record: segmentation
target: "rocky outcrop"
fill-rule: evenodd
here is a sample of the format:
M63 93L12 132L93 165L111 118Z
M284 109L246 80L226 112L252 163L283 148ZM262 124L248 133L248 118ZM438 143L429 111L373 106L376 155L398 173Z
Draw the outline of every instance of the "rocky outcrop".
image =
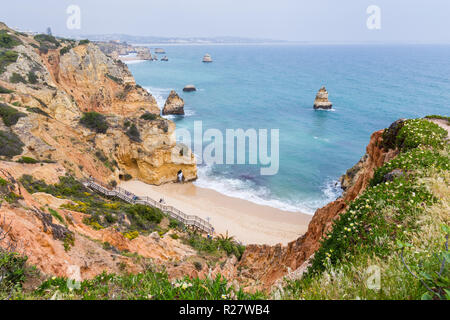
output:
M194 156L189 152L181 152L182 147L177 145L174 137L175 125L171 121L159 118L160 111L153 96L137 84L126 65L106 55L93 43L78 45L74 42L60 40L60 47L56 49L41 50L36 49L41 44L32 38L18 34L22 44L11 49L18 54L17 62L10 64L0 76L0 86L12 90L8 93L1 93L0 97L5 103L14 104L14 108L25 115L16 124L6 128L0 123L0 130L14 132L25 145L22 154L15 156L12 160L25 156L40 160L59 162L79 178L91 175L97 179L106 183L128 174L147 183L160 184L175 181L177 172L182 169L187 180L195 180L197 172ZM106 133L97 133L80 125L79 120L86 111L94 111L104 115L107 128ZM26 80L16 83L10 83L10 77L16 73ZM27 80L32 72L35 77L32 83ZM4 26L8 32L14 33Z
M170 93L170 94L165 103L162 113L164 115L183 115L185 114L184 109L184 103L183 99L179 97L177 93L173 90Z
M136 115L148 112L156 114L160 112L154 97L141 87L137 86L132 75L124 64L116 61L102 53L93 43L77 46L61 57L57 51L50 51L42 57L45 64L58 88L65 91L73 99L83 112L90 111L125 116Z
M193 92L197 90L195 86L193 85L186 85L183 89L184 92Z
M138 48L137 49L137 59L140 60L153 60L153 57L151 53L149 48L144 47L140 47Z
M182 151L184 148L176 143L175 128L175 124L171 121L164 119L148 120L140 119L135 121L130 125L135 127L139 139L132 140L123 129L120 123L120 118L110 119L111 123L118 123L110 128L106 134L99 134L94 137L96 146L106 154L113 153L122 173L127 173L144 182L157 185L176 181L178 171L182 170L184 174L186 181L191 181L197 179L197 170L195 158L190 150L186 153Z
M325 87L324 86L318 91L314 104L314 109L330 109L332 108L332 104L328 99L328 93Z
M372 134L371 139L367 147L366 154L352 171L351 176L347 178L346 191L342 197L317 210L309 225L308 230L305 235L290 243L285 248L280 245L274 246L267 246L253 245L247 246L246 250L238 266L241 270L241 277L245 280L256 281L260 283L258 288L269 289L277 280L298 269L309 259L320 246L320 240L331 228L334 220L339 218L339 215L345 211L349 202L353 200L365 190L374 174L374 170L397 155L397 151L393 150L385 151L382 146L383 138L383 131L378 131Z
M202 62L206 63L210 63L213 62L211 55L207 54L203 57L203 58Z
M157 54L164 54L166 53L164 49L162 48L155 48L154 52Z

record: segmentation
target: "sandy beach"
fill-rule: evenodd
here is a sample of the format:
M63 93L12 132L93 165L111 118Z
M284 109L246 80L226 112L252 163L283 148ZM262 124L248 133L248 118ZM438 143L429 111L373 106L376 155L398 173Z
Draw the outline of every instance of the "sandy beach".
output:
M121 187L139 196L148 196L156 200L163 198L167 204L171 205L190 215L196 215L204 219L209 219L218 234L225 234L226 232L245 244L263 244L274 245L280 243L285 244L296 239L305 233L312 216L298 212L289 212L266 206L259 205L245 200L226 196L213 190L197 187L191 183L181 184L169 184L161 186L149 185L139 181L129 181L121 184Z

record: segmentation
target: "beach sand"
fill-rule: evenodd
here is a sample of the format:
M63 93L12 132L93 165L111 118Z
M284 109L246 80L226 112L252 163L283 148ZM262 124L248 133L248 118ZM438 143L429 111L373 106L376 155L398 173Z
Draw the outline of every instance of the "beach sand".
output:
M173 206L189 215L196 215L204 219L210 218L210 222L214 227L217 234L225 234L228 230L228 234L244 244L263 244L274 245L279 243L286 244L296 239L305 233L312 216L298 212L289 212L266 206L259 205L252 202L241 199L226 196L213 190L197 187L191 183L179 184L168 184L161 186L149 185L139 181L129 181L121 184L121 187L139 196L147 196L158 201L163 198L167 204Z

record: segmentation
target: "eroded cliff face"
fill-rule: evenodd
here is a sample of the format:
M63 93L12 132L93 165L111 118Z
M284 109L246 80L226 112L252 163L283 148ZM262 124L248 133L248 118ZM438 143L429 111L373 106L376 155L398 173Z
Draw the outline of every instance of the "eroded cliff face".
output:
M67 170L80 178L90 175L106 183L124 176L128 174L150 184L160 184L176 181L178 171L182 170L187 180L194 180L198 176L195 159L191 152L177 145L175 139L175 123L159 117L160 111L153 96L137 84L126 65L104 54L96 45L89 43L80 45L76 41L58 40L57 46L52 42L17 33L3 25L0 27L17 40L19 44L10 49L17 54L16 62L9 64L0 75L0 86L12 92L0 93L1 100L25 115L14 125L6 128L0 118L0 130L15 132L24 144L23 153L12 158L16 160L23 156L29 156L35 159L60 162ZM79 121L83 112L94 111L105 115L108 129L105 133L96 133L80 125ZM135 130L133 138L128 134L131 125ZM143 114L152 115L148 120L140 119Z
M61 88L73 98L82 111L94 111L107 114L114 114L122 116L137 116L146 111L158 115L160 112L155 99L147 91L136 84L132 75L124 64L105 55L96 45L91 43L77 46L63 55L56 49L42 55L43 60L53 79Z
M58 198L46 193L38 193L30 194L18 181L22 175L29 174L50 184L58 183L60 177L68 172L61 164L23 164L0 161L0 178L9 183L0 187L0 196L4 196L3 192L13 192L21 198L14 202L2 201L0 205L0 229L8 233L0 242L0 249L14 244L14 251L27 256L29 264L35 266L46 276L74 277L73 267L79 268L81 280L89 279L104 272L119 274L125 272L137 273L145 271L149 266L165 269L171 279L178 279L187 276L204 278L221 274L231 277L237 258L224 258L214 266L209 267L207 263L202 263L202 269L194 266L193 261L202 261L195 250L170 236L172 230L161 237L156 234L142 235L132 240L127 238L113 226L98 231L84 223L83 219L91 215L66 209L60 205L74 203L70 200ZM68 251L65 247L65 238L68 234L72 235L73 241ZM51 209L56 210L63 220L59 221L46 212ZM133 253L125 256L123 252ZM161 225L169 222L162 220Z
M300 276L305 269L308 260L320 246L320 240L331 228L334 220L339 218L340 214L345 212L348 202L353 200L367 188L376 168L393 159L397 154L396 150L385 151L381 146L383 130L372 133L371 138L366 150L366 154L345 179L346 183L346 190L343 196L335 201L316 211L310 223L306 234L284 247L280 245L274 246L268 246L252 245L248 246L238 266L241 271L240 276L243 280L255 283L257 288L269 289L276 281L291 273Z

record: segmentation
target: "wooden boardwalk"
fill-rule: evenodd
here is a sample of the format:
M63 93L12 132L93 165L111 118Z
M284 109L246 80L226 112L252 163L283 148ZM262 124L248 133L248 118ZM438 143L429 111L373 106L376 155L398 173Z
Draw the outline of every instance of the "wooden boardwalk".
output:
M188 215L177 209L171 206L165 205L148 197L142 198L138 197L132 193L118 187L113 190L111 190L103 186L99 183L91 179L83 183L87 187L109 197L116 197L128 203L135 204L141 204L160 209L163 212L172 218L182 223L186 226L196 228L206 233L213 235L214 233L214 228L209 222L195 215Z

